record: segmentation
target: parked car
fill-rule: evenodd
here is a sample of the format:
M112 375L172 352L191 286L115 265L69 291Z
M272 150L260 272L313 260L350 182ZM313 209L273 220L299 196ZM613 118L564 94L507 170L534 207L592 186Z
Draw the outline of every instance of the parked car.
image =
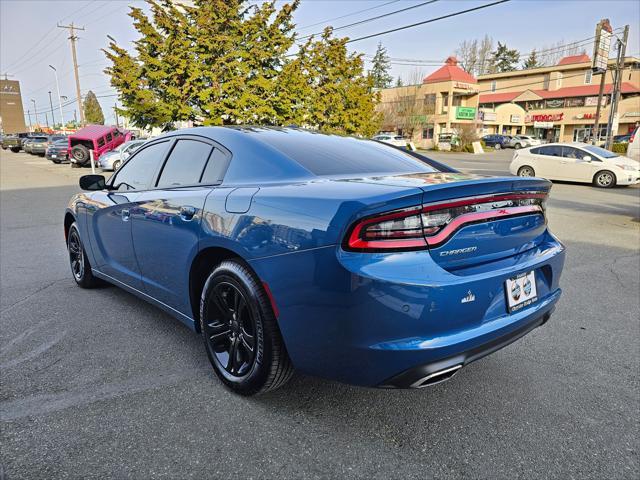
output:
M508 146L511 148L519 149L533 146L537 146L542 144L541 140L530 136L524 135L516 135L511 137Z
M64 161L68 161L68 141L66 137L65 138L54 141L48 145L45 156L54 163L58 164Z
M99 157L105 153L113 150L123 143L131 139L131 133L125 130L121 130L113 126L93 125L89 125L79 130L75 133L69 136L69 157L72 165L81 166L89 165L90 157L90 152L93 151L94 161L98 164Z
M39 150L41 146L45 145L48 140L48 136L42 136L38 135L36 136L31 136L25 139L23 143L23 148L26 153L34 154L37 153L33 150ZM37 147L36 144L40 144Z
M102 170L106 171L117 170L127 158L141 146L147 140L132 140L122 144L114 150L106 153L101 156L99 160L99 165Z
M491 135L486 135L482 137L482 139L486 146L495 148L497 150L508 147L510 141L510 137L504 135L494 134Z
M627 157L640 162L640 127L637 127L631 136L627 148Z
M537 178L483 177L461 173L421 155L370 140L311 132L294 128L202 127L167 133L144 144L107 181L103 175L85 175L79 180L83 191L72 198L65 212L64 229L72 275L79 287L90 288L103 280L117 285L175 316L201 335L213 369L223 383L240 394L251 395L279 387L290 378L292 369L353 384L391 388L425 387L450 378L464 366L520 338L548 320L560 296L559 282L566 248L548 231L544 207L551 183Z
M380 134L373 137L371 139L392 145L402 147L406 147L409 141L401 136L400 135Z
M529 148L516 152L510 165L510 172L515 175L527 177L536 176L552 180L561 180L588 183L592 183L597 187L608 188L618 185L632 185L640 182L640 162L625 157L599 147L583 143L554 143L537 147Z
M2 137L2 148L6 150L6 149L10 149L12 152L16 153L23 149L23 144L24 140L28 137L29 133L20 133L16 134L6 135Z
M31 143L30 153L38 155L45 156L47 149L54 141L61 140L66 140L66 135L50 135L45 137L44 143L41 139L43 137L36 137L38 140Z
M629 143L632 133L628 133L626 134L613 136L613 143Z

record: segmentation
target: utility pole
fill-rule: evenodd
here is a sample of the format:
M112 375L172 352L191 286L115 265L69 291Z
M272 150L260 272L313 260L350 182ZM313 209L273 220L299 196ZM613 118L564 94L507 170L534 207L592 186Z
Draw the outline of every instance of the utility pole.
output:
M29 120L29 128L30 132L33 132L33 128L30 114L30 110L28 108L27 112Z
M48 129L49 127L48 114L49 113L45 112L45 115L46 125Z
M74 108L74 124L78 125L77 124L77 116L76 114L77 112Z
M624 31L622 40L618 39L618 51L615 75L611 96L611 103L607 128L607 134L605 146L606 149L611 149L614 132L613 131L614 125L617 129L618 123L617 112L620 96L620 92L627 42L628 41L629 25L626 25Z
M52 116L52 126L55 127L55 119L53 106L52 101L52 92L50 91L48 91L50 103L51 112Z
M66 26L57 24L59 28L69 29L70 33L69 39L71 43L71 47L74 70L76 87L76 91L78 106L80 113L80 117L81 123L84 127L85 121L84 114L83 110L79 77L77 60L76 49L76 42L78 38L75 34L76 30L84 30L84 27L75 27L72 21L70 25Z
M610 40L613 33L613 30L608 19L602 19L597 25L594 46L594 52L592 58L592 75L600 75L600 83L594 125L593 130L591 133L591 143L596 146L600 137L600 119L603 95L607 72L609 52L610 50Z

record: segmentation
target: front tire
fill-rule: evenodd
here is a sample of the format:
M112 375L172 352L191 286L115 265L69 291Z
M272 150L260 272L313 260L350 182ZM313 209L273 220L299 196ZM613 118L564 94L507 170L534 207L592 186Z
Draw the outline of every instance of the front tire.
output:
M70 265L73 277L79 287L88 289L93 288L99 285L99 280L93 276L91 266L88 259L79 234L77 223L74 222L69 229L67 236L67 246L69 257Z
M521 167L518 170L517 175L521 177L534 177L535 175L535 170L530 166L526 165Z
M520 149L522 148L522 144L518 143L516 144L515 144L514 148L516 149Z
M121 165L121 161L119 160L117 160L113 163L112 168L114 172L118 170Z
M200 326L207 354L217 376L229 388L235 392L246 396L258 394L278 388L286 383L293 375L293 368L285 348L269 298L257 278L243 263L233 260L223 262L213 270L206 282L201 296L200 309Z
M613 188L616 184L616 177L614 173L610 171L605 170L597 173L594 177L593 182L594 186L601 188Z
M20 150L20 148L18 147L13 147L9 149L14 153L18 153Z
M502 148L501 144L497 143L494 145L494 149L496 150L500 150Z

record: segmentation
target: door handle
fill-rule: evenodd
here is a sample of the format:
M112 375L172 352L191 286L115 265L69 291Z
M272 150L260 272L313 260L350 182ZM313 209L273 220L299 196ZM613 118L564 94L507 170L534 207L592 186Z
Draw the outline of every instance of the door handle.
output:
M121 217L124 222L129 221L130 217L130 210L128 209L123 209L121 212Z
M197 211L196 207L190 206L181 206L179 210L180 214L180 216L183 220L188 221L192 220Z

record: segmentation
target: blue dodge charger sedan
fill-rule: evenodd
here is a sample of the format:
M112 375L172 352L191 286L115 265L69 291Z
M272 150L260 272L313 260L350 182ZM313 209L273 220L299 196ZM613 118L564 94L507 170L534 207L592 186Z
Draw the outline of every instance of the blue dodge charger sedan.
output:
M65 212L64 228L72 274L79 287L90 288L104 281L117 285L173 315L203 337L206 352L219 379L238 394L252 395L280 387L297 371L358 385L391 388L419 388L447 380L464 366L520 338L548 320L560 296L559 281L566 249L547 229L544 207L551 183L538 178L488 177L460 173L426 157L374 141L288 128L238 127L203 127L171 132L144 144L108 180L96 174L80 178L81 193L73 196Z

